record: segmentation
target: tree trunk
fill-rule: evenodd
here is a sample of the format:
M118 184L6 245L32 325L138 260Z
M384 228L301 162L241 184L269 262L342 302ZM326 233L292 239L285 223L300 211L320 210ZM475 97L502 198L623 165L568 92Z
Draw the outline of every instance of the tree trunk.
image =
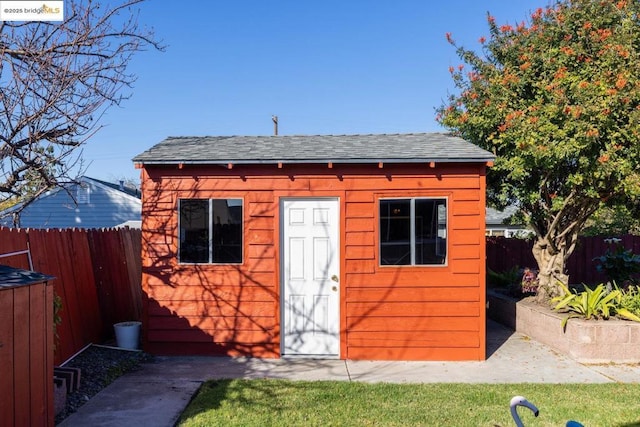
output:
M569 276L565 273L566 245L561 245L558 249L542 238L538 238L533 246L532 253L538 265L539 272L538 277L539 284L537 296L537 302L543 302L554 297L562 294L562 290L558 285L558 281L568 285Z

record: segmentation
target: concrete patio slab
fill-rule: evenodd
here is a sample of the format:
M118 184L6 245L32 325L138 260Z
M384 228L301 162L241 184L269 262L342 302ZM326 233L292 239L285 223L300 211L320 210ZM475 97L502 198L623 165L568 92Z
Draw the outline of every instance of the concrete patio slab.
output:
M142 365L141 369L120 377L59 425L67 427L83 426L112 427L125 425L163 427L172 427L201 384L210 379L243 378L251 379L270 378L297 380L326 380L407 383L609 383L613 382L640 383L640 365L585 365L568 358L521 334L512 331L495 322L488 321L487 361L477 362L402 362L298 359L266 359L207 357L156 357L155 362Z

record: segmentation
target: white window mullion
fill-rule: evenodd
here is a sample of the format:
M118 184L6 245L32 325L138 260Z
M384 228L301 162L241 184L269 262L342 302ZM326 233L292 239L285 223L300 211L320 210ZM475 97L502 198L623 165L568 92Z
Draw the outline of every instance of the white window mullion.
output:
M410 241L411 265L415 265L415 260L416 256L415 249L416 242L415 235L415 200L413 197L410 201Z
M209 264L213 263L214 237L213 232L214 234L213 219L213 199L209 199L208 201L209 205L209 240L208 244L209 250Z

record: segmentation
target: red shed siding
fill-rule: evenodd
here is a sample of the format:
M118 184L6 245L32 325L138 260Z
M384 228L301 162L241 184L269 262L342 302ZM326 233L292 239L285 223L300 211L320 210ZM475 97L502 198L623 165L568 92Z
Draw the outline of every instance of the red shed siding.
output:
M485 358L484 227L484 164L457 165L440 164L433 168L423 165L372 165L335 165L331 168L317 165L253 166L234 165L232 169L220 167L174 167L146 166L143 172L143 288L148 297L145 306L145 344L148 351L162 353L198 353L278 357L280 352L279 201L282 197L339 197L341 216L341 357L350 359L481 360ZM390 197L448 197L448 262L446 266L380 266L378 258L378 199ZM244 198L244 256L242 265L181 265L177 263L177 203L180 198Z

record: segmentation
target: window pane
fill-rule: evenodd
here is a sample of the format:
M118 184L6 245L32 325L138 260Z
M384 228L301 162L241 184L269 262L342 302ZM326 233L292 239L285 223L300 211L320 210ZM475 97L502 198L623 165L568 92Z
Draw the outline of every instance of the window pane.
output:
M209 262L209 200L180 200L180 252L179 256L180 262L195 263L205 263Z
M242 263L242 220L243 216L242 207L242 199L214 199L213 202L213 263Z
M415 199L415 252L415 261L417 265L440 264L444 264L446 259L446 237L447 229L446 224L447 220L446 203L446 199Z
M411 231L410 200L380 200L380 261L381 265L411 265L411 248L410 235Z

